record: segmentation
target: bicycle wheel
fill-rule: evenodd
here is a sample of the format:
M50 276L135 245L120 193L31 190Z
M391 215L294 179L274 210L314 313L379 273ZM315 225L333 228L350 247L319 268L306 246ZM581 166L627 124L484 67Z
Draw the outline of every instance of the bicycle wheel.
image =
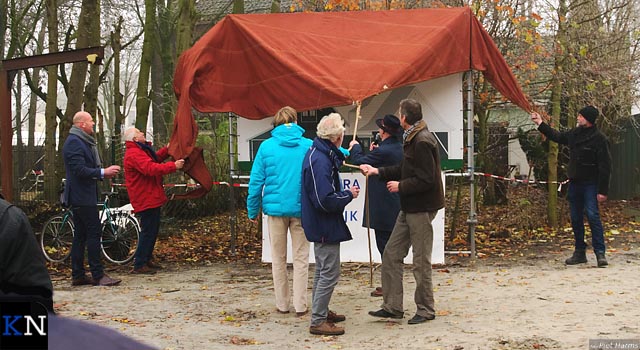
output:
M110 216L110 220L106 220L102 228L102 251L106 259L111 262L119 264L124 264L130 261L134 256L138 242L140 229L136 220L130 214L123 212L112 212Z
M70 256L74 232L74 227L72 219L69 214L58 214L49 219L45 224L42 231L40 239L40 243L43 254L48 261L57 263L62 262Z

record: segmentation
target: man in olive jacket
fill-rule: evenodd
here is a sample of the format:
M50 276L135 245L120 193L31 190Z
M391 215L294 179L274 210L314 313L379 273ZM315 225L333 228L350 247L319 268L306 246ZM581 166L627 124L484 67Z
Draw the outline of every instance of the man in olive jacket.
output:
M440 208L444 208L444 194L441 176L438 142L434 135L428 130L426 123L422 118L421 106L416 100L406 99L401 101L398 113L404 131L403 138L403 161L397 166L375 168L366 164L359 166L364 174L379 175L381 179L387 181L387 189L391 192L400 194L401 209L383 255L382 276L383 302L381 310L368 312L374 317L393 318L402 318L404 313L403 306L403 259L408 254L409 248L413 247L413 271L416 282L415 300L417 308L416 314L407 323L412 324L419 324L435 318L434 299L433 293L431 259L433 243L433 229L432 222Z

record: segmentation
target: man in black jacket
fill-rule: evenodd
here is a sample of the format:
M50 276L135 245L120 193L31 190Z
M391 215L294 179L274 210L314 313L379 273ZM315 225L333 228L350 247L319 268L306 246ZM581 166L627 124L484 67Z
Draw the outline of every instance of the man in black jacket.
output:
M53 286L41 252L30 224L24 212L6 201L0 195L0 301L31 301L41 303L49 312L53 313Z
M531 114L532 121L538 126L538 130L551 140L560 144L568 145L570 152L570 157L567 175L570 181L568 195L570 206L572 227L574 232L575 248L573 255L564 262L568 265L586 263L586 245L584 239L584 214L586 213L591 231L593 248L596 256L598 267L604 267L608 265L605 255L605 245L602 225L599 213L598 203L607 200L611 167L611 159L607 138L597 128L594 123L600 112L593 106L586 106L579 111L577 118L577 126L570 130L562 132L555 130L543 121L540 115L535 112Z
M444 195L440 164L439 151L437 139L428 129L426 123L422 118L421 106L416 100L406 99L401 101L398 113L403 131L403 160L399 165L377 168L364 164L359 167L365 175L379 175L382 180L387 181L387 189L393 193L399 193L401 208L391 235L383 254L382 274L383 304L380 310L368 312L371 316L386 318L402 318L404 313L403 306L403 260L412 246L413 252L413 272L416 283L414 299L417 307L416 313L407 323L412 324L419 324L435 318L431 260L433 244L433 228L432 223L438 211L444 207Z

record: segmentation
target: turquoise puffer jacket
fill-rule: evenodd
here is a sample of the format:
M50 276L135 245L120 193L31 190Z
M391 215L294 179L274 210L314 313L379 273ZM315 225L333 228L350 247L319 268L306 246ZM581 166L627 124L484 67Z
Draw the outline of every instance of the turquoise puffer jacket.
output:
M312 140L303 137L304 129L296 124L283 124L276 127L271 133L272 137L264 141L260 146L251 170L247 202L248 218L255 219L258 215L261 207L265 215L285 217L301 217L301 174L303 158L312 144Z

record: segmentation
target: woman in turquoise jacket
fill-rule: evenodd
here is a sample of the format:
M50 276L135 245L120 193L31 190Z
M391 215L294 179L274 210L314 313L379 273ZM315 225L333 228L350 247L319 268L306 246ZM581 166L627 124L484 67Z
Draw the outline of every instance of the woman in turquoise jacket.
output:
M290 293L287 272L287 231L291 236L293 259L293 305L297 315L301 316L307 314L307 296L309 245L301 225L301 175L303 159L313 140L303 137L304 129L297 125L297 113L293 108L286 106L279 110L274 117L274 128L271 133L272 137L264 141L260 146L251 170L247 203L248 218L256 224L260 209L266 214L272 255L272 271L277 312L289 314L290 302Z

